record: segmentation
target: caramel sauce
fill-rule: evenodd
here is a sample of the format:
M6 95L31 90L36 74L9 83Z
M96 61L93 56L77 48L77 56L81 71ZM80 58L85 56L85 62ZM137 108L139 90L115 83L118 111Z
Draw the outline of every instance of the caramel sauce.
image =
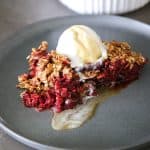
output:
M116 95L120 93L123 89L127 87L130 83L124 83L126 84L119 85L115 87L111 88L102 88L104 89L100 88L98 91L98 96L95 97L91 99L91 103L95 103L91 105L95 106L93 107L93 111L91 112L93 112L90 117L91 118L87 118L89 119L92 118L95 113L97 106L101 104L107 100L108 100L108 98Z
M88 120L92 118L95 113L95 111L98 105L105 101L110 97L118 94L121 90L125 88L128 84L123 85L119 86L118 86L114 88L104 89L100 89L98 90L99 96L93 97L95 98L85 99L86 101L87 102L81 105L78 105L77 107L73 109L65 110L63 112L59 113L54 113L54 115L52 119L52 128L56 130L60 130L71 129L79 127L83 125Z

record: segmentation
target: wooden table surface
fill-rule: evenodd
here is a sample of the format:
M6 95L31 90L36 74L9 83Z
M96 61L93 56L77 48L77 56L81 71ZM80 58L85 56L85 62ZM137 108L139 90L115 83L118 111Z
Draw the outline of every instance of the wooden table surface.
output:
M45 20L43 19L58 17L62 16L77 15L77 14L63 6L58 0L1 0L0 3L0 42L1 42L11 35L16 31L20 30L25 26L32 23L41 20ZM32 148L30 148L16 141L10 137L6 134L0 129L0 150L32 150ZM124 16L128 17L150 24L150 2L149 4L142 8L136 11L123 15ZM150 149L150 148L146 148L149 149Z

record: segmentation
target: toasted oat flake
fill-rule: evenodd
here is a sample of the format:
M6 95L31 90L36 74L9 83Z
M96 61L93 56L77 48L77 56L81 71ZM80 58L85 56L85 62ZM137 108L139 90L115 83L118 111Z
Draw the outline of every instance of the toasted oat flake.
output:
M77 105L82 103L82 98L86 96L91 96L96 95L96 88L100 87L104 87L111 88L119 84L125 83L137 79L141 70L146 62L146 59L139 53L134 52L129 44L125 42L111 41L113 42L103 42L107 49L107 53L108 57L102 64L98 62L93 65L89 64L82 68L82 70L78 71L74 68L71 67L71 62L69 58L63 55L57 54L55 50L48 51L48 42L43 41L38 48L32 48L31 53L27 58L29 65L29 72L18 76L18 87L25 90L21 95L25 106L29 107L33 107L39 110L39 111L52 108L57 112L60 112L67 109L73 108Z

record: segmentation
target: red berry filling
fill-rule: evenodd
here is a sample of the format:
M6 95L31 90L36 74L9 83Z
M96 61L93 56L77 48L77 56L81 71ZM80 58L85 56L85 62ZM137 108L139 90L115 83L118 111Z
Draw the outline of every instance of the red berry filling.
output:
M130 47L127 43L121 42L110 42L106 43L107 49L108 57L102 64L100 63L86 65L82 68L71 68L71 61L66 57L62 55L57 54L55 51L47 52L48 44L47 42L42 42L38 49L33 49L28 59L29 65L29 74L23 74L18 77L19 84L18 85L19 88L26 89L21 95L23 102L26 107L32 107L39 111L50 109L56 112L60 112L67 109L71 109L78 105L78 104L82 104L83 97L88 96L93 96L97 94L96 91L97 88L102 87L110 88L120 84L128 82L137 79L141 70L146 62L146 59L140 54L131 51ZM81 80L80 75L81 75L87 78L85 80Z

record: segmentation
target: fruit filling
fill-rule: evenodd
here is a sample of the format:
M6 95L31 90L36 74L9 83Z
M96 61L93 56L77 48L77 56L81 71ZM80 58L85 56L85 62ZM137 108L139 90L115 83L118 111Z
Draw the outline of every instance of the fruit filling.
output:
M48 51L48 43L45 41L43 41L38 48L33 48L31 54L27 58L29 66L28 72L18 76L18 87L24 90L21 94L21 97L25 106L34 108L39 111L41 111L49 109L55 112L61 112L67 109L72 109L78 105L84 103L84 97L91 97L97 95L97 91L100 87L111 88L121 84L130 82L138 78L140 72L147 60L140 54L135 52L131 49L130 45L125 42L111 41L113 42L103 42L103 43L107 50L107 58L103 62L99 61L95 63L88 63L81 67L81 66L71 67L71 60L66 56L62 54L58 54L55 50Z

